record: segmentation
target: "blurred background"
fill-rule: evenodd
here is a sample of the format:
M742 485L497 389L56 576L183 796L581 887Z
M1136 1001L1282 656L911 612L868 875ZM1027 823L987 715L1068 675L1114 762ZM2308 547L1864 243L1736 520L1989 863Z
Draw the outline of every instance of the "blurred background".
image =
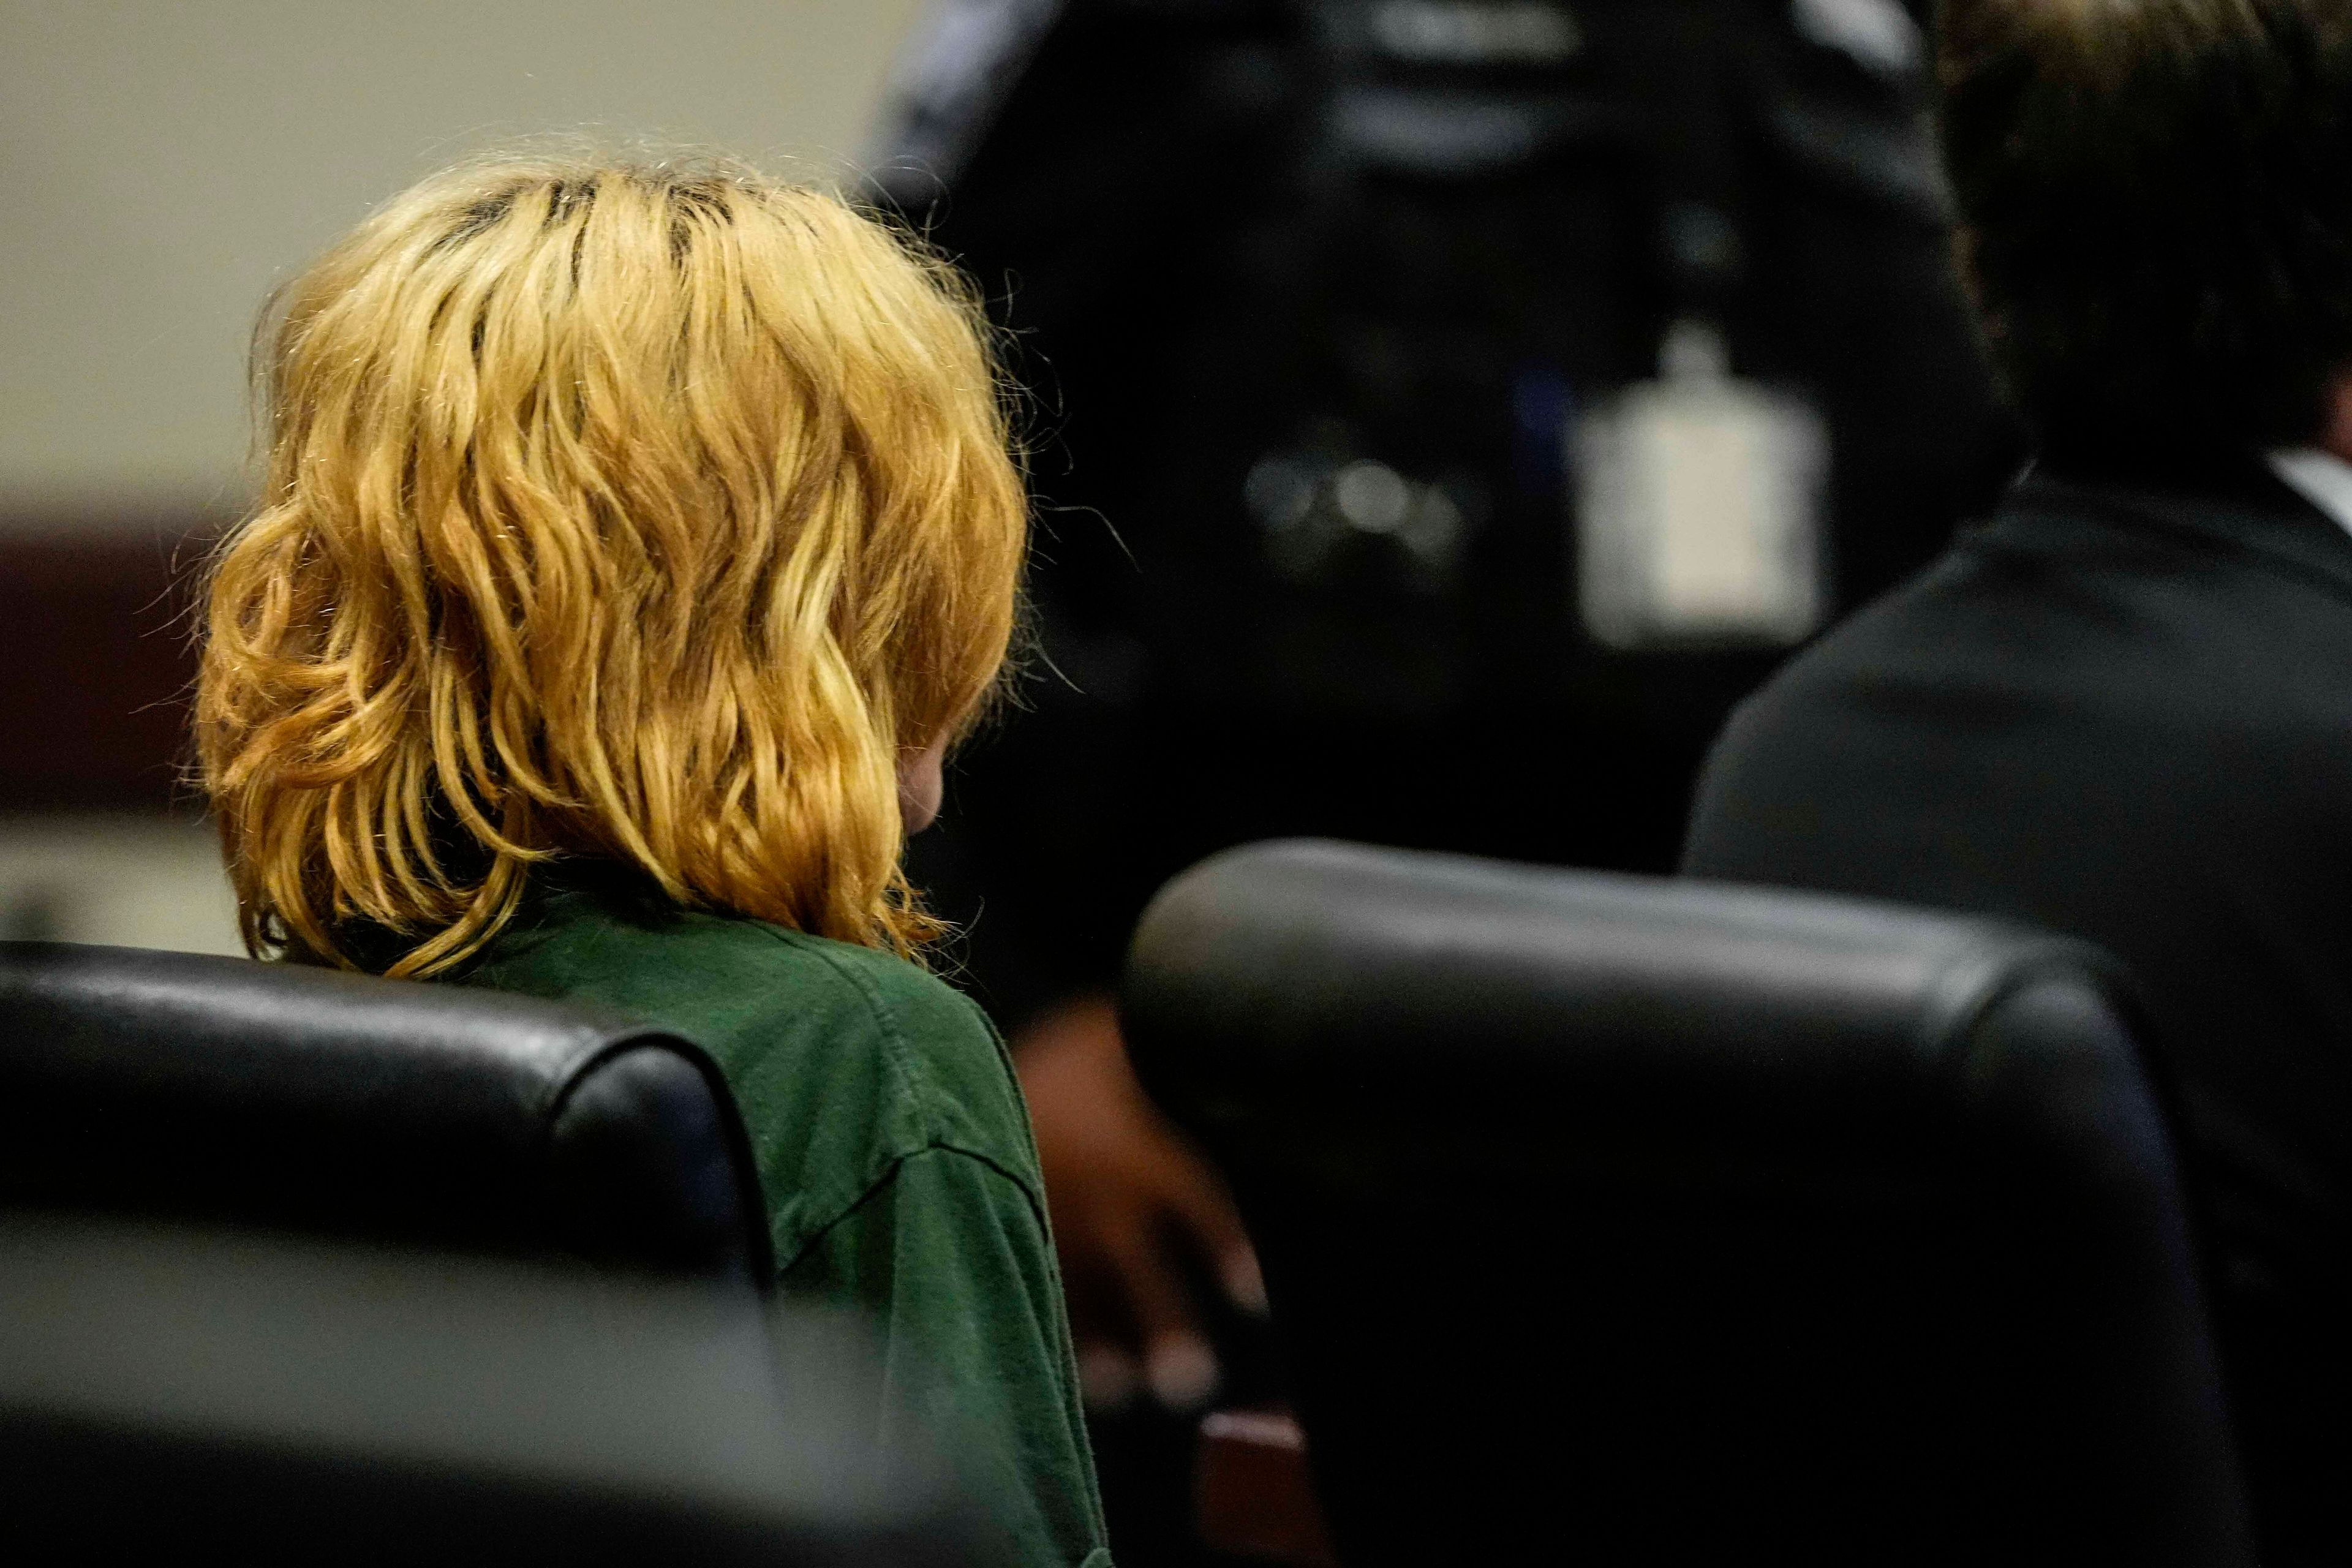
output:
M1987 377L1950 265L1949 202L1928 140L1926 0L0 0L0 934L236 952L233 908L182 769L192 574L248 500L247 333L271 288L392 192L478 147L548 133L710 145L858 187L931 234L985 290L1020 386L1038 512L1023 697L956 761L944 819L912 847L913 878L964 931L944 967L985 1003L1013 1044L1034 1116L1120 1561L1209 1562L1186 1525L1193 1434L1202 1405L1278 1396L1254 1261L1215 1177L1148 1105L1128 1072L1108 996L1137 911L1167 876L1226 845L1297 833L1648 872L1673 868L1694 773L1726 713L1808 635L1925 563L2016 467L2021 446Z
M839 175L860 155L917 0L674 0L657 6L611 0L415 0L393 6L349 0L0 0L0 937L49 936L203 951L236 952L233 911L208 835L180 780L184 686L193 674L183 584L211 535L247 500L247 338L268 291L376 204L425 173L485 145L551 132L721 145L766 163Z

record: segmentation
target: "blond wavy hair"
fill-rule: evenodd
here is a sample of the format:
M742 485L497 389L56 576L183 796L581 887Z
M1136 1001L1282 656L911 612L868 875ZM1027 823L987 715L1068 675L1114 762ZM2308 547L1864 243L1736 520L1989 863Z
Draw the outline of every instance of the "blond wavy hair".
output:
M251 951L359 968L349 933L363 925L400 939L386 973L425 976L464 962L511 920L533 865L569 853L633 865L672 899L909 955L938 932L903 879L900 760L960 733L996 688L1013 628L1028 512L988 332L968 285L917 242L835 197L725 162L509 157L448 171L397 196L279 292L256 342L268 451L264 501L212 557L194 731L202 783L215 811Z

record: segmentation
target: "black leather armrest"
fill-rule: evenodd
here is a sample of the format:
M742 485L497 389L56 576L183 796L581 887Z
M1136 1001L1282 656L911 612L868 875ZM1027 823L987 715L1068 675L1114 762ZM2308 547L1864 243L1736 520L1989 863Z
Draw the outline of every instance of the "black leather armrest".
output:
M772 1278L764 1207L756 1182L744 1184L753 1163L725 1085L703 1053L673 1038L638 1039L614 1047L580 1073L554 1111L550 1131L551 1176L558 1225L572 1249L592 1259L653 1267L664 1272L716 1273L743 1268L762 1286Z

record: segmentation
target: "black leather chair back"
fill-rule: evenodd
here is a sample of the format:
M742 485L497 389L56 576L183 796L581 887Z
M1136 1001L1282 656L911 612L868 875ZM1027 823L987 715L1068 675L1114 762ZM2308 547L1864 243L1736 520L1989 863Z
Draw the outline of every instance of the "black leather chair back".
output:
M1253 847L1209 860L1163 889L1138 932L1123 1013L1146 1087L1204 1141L1230 1176L1262 1257L1315 1471L1344 1563L2247 1563L2235 1471L2164 1118L2143 1071L2119 976L2094 949L1981 921L1810 895L1548 869L1322 843Z
M566 1255L613 1268L772 1284L763 1205L744 1131L721 1074L696 1046L660 1031L565 1005L481 991L190 954L49 943L0 943L0 1205L200 1218L525 1257Z

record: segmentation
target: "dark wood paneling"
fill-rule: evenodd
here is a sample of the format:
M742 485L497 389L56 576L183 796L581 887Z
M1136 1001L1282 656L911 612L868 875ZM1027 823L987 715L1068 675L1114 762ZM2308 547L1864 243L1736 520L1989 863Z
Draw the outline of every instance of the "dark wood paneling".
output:
M1337 1562L1308 1470L1303 1430L1286 1410L1251 1410L1213 1413L1202 1422L1196 1475L1197 1524L1202 1539L1216 1550L1239 1557L1303 1568L1332 1568Z
M186 758L186 702L195 667L189 605L210 532L52 526L0 529L0 810L158 808L187 798L181 773Z

